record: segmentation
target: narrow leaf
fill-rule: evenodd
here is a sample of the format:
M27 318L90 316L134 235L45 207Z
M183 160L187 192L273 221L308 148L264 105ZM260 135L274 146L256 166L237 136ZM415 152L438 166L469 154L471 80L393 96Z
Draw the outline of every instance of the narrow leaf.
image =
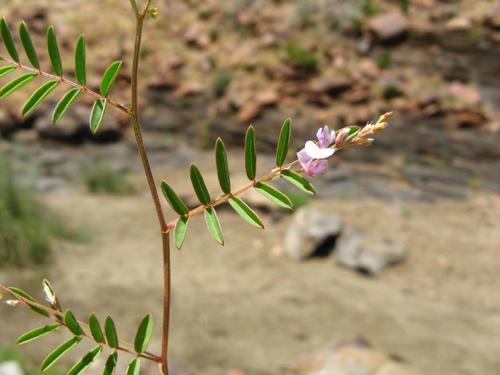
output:
M6 65L8 66L4 66L0 67L0 77L2 77L16 70L17 68L16 66L12 65Z
M108 358L106 361L105 366L103 373L103 375L113 375L115 371L117 363L118 358L118 354L117 352L113 352Z
M105 321L105 333L107 341L109 346L113 348L117 348L119 345L118 337L115 324L111 317L108 316Z
M58 76L62 76L63 72L62 64L59 50L56 36L55 31L53 26L50 26L47 31L47 39L48 51L52 66L54 71Z
M184 216L180 216L178 220L175 227L174 238L175 236L175 245L177 249L181 249L184 242L187 231L189 220L189 218Z
M90 331L93 337L97 343L105 343L105 340L104 335L99 322L97 318L93 313L89 317L89 325Z
M135 358L133 359L132 359L128 366L127 370L126 375L138 375L140 371L140 360L139 358Z
M290 141L291 131L291 120L289 117L283 124L281 129L277 147L276 158L276 164L279 168L282 166L285 160L288 153L288 149Z
M314 188L310 182L297 172L286 169L286 170L281 171L281 176L286 180L305 192L309 194L315 195L316 193L315 189Z
M206 224L209 230L213 236L216 240L218 242L222 245L224 245L224 241L221 229L219 220L217 215L215 209L211 208L207 208L204 212L204 216Z
M4 98L8 96L18 89L22 88L23 87L32 81L32 80L36 78L37 74L35 73L28 73L14 79L8 83L0 89L0 99Z
M253 126L250 126L247 131L245 139L245 160L246 174L249 180L254 180L256 175L256 153L255 138L255 134Z
M188 213L188 208L184 202L178 196L175 192L166 181L162 181L161 184L162 193L174 211L175 211L180 215L184 215Z
M40 65L39 61L38 56L35 49L28 29L24 21L20 23L19 32L20 38L27 56L31 63L34 68L40 69Z
M48 96L56 89L60 82L55 80L47 82L37 89L31 96L24 105L22 109L22 116L26 116L31 112Z
M7 23L3 17L0 21L0 32L6 48L8 50L9 54L12 58L14 60L19 63L20 61L18 53L16 49L14 41L11 33Z
M104 74L101 82L100 91L102 96L106 97L108 94L114 82L123 63L122 61L115 61L108 67Z
M69 90L57 104L52 116L52 122L54 126L64 115L77 98L81 91L79 88L74 88Z
M247 205L244 201L236 197L232 197L229 199L229 203L234 210L245 220L251 224L259 228L263 229L264 225L254 210Z
M83 335L83 331L81 327L73 313L69 310L68 309L65 315L65 323L70 331L75 335L80 336L78 335Z
M60 328L60 326L58 325L48 325L29 331L18 338L17 342L18 346L29 342L45 335Z
M82 340L82 336L75 336L58 347L47 356L43 362L41 366L41 371L44 371L48 369L53 365L67 352L76 345Z
M23 291L19 289L14 287L10 287L9 289L14 295L19 296L31 302L36 302L33 297L30 296L30 295ZM50 314L48 312L41 308L27 304L27 305L31 310L40 314L47 317L50 317Z
M278 190L271 186L267 184L263 183L257 183L254 188L269 199L281 206L288 209L293 209L293 204L287 196Z
M135 337L134 348L137 353L141 353L146 350L152 335L153 327L153 318L149 313L142 321L139 327Z
M107 100L103 99L99 99L97 100L96 100L93 106L90 117L90 129L93 134L96 134L103 120L107 105Z
M83 33L79 38L76 44L75 53L75 73L77 80L82 86L86 86L86 57L85 38Z
M209 205L211 198L201 173L197 167L193 163L190 168L190 176L193 187L196 194L200 202L204 205Z
M223 192L230 195L231 190L231 186L228 166L227 157L224 144L222 140L219 137L216 142L215 152L217 172L220 185Z
M68 371L67 375L78 375L84 372L96 359L101 353L103 348L101 347L103 346L98 346L88 353Z

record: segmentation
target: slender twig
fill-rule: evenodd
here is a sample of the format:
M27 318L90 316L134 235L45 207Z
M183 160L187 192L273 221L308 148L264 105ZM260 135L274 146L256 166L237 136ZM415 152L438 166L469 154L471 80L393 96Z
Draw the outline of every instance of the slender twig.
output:
M65 316L63 312L54 309L36 302L27 299L15 293L5 286L0 283L0 289L7 293L8 293L23 304L38 308L43 310L50 314L48 318L56 322L62 326L67 326L64 321ZM106 345L111 349L125 352L130 354L136 356L152 361L157 362L161 362L161 357L151 353L147 352L138 353L134 351L134 346L126 341L120 340L121 345L115 348L111 347L107 344ZM104 343L100 343L95 340L92 335L89 335L86 331L81 335L99 344L105 345ZM89 330L89 326L86 322L78 321L79 325Z
M4 56L0 55L0 60L17 67L19 69L20 69L37 74L41 76L49 78L53 80L59 81L63 84L77 88L81 90L98 99L105 100L111 105L117 108L128 115L130 115L130 109L114 100L107 97L105 97L85 86L81 85L66 78L61 76L54 75L38 69L23 65Z
M163 304L163 322L161 368L163 374L168 375L168 346L170 319L171 274L170 265L170 240L168 232L166 232L167 225L156 186L155 181L143 140L139 114L138 85L138 76L142 36L144 21L150 6L150 0L148 1L142 13L136 13L136 35L134 47L134 51L132 71L132 79L131 98L132 102L131 115L131 119L138 151L142 161L144 170L159 223L162 237L164 289Z

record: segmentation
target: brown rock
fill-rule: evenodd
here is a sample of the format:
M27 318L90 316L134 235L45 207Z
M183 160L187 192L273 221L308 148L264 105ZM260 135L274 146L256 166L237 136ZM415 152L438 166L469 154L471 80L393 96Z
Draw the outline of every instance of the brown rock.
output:
M407 36L409 29L408 20L400 13L390 13L373 17L369 22L368 28L378 40L383 43L390 43L400 41Z
M267 90L262 92L261 92L256 95L256 100L263 106L273 106L277 104L279 100L279 95L277 91L273 90Z
M237 115L237 118L238 122L245 124L258 117L261 113L262 109L262 105L256 100L250 100L242 106Z

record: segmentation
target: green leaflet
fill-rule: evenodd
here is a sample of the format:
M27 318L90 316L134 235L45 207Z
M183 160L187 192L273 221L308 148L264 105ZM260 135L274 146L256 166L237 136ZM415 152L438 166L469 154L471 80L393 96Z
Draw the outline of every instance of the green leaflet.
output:
M105 343L105 340L104 335L99 322L97 318L93 313L89 317L89 325L90 331L93 337L97 343Z
M78 336L83 335L83 331L81 327L73 313L69 310L68 309L65 315L65 323L70 331L75 335Z
M211 198L201 173L195 164L191 164L190 171L190 177L192 184L194 190L199 200L203 205L207 205L211 202Z
M141 353L146 350L152 335L153 327L153 319L151 314L147 314L142 321L140 325L136 334L134 344L134 348L137 353Z
M108 358L106 361L105 366L103 373L103 375L113 375L115 371L118 358L118 354L117 352L113 352Z
M162 193L172 208L180 215L184 215L188 213L188 208L184 202L178 196L175 192L166 181L162 180L161 185Z
M76 345L82 340L82 336L75 336L58 347L47 356L43 362L41 366L41 371L44 371L48 369L53 365L67 352Z
M41 337L60 328L60 325L45 325L47 326L40 327L30 331L24 334L18 338L17 342L18 346L24 344Z
M258 182L255 186L255 189L265 196L279 205L285 208L289 209L293 209L293 204L287 196L278 190L271 186L267 184Z
M88 353L78 362L68 371L67 375L78 375L85 371L95 360L101 353L103 348L101 347L103 346L98 346Z
M82 86L86 86L86 57L85 38L83 34L82 34L77 41L75 51L75 73L77 80Z
M189 218L184 216L180 216L176 224L174 233L175 241L175 245L177 249L181 249L184 242L187 231L189 220Z
M30 295L23 291L17 288L13 287L9 287L8 289L17 296L19 296L27 300L32 302L36 302L33 297L30 296ZM27 304L27 305L31 310L40 314L46 317L50 317L50 315L48 312L41 308Z
M7 23L3 17L0 21L0 33L4 42L5 46L13 60L14 60L19 63L20 61L18 53L16 49L14 41L11 33Z
M128 366L127 370L126 375L138 375L140 371L140 360L139 358L135 358L133 359L132 359Z
M20 38L27 56L31 63L34 68L40 69L40 65L39 60L27 27L24 21L20 23L19 32Z
M222 245L224 245L224 241L218 217L214 208L207 208L204 212L204 216L206 224L209 230L213 236L216 240L218 242Z
M114 82L123 63L122 61L115 61L108 67L104 74L101 82L100 91L102 96L106 97L108 94Z
M231 187L227 157L224 144L219 137L216 142L215 152L217 172L220 186L223 192L229 195L231 191Z
M119 345L118 337L115 324L111 317L108 316L105 321L105 333L107 341L109 346L113 348L117 348Z
M52 116L52 124L55 125L64 115L77 98L82 91L78 88L74 88L69 90L57 104Z
M259 228L264 229L264 225L256 213L242 200L236 197L232 197L229 199L229 203L234 210L245 220L251 224Z
M107 105L107 100L103 99L97 99L94 104L91 112L89 126L90 124L90 129L93 134L96 134L103 120Z
M310 182L297 172L286 169L282 171L281 172L281 176L286 180L305 192L309 194L315 195L317 193L316 192L314 188Z
M59 50L56 36L55 31L53 26L50 26L47 31L47 39L48 51L52 66L54 71L56 75L61 76L63 75L62 63Z
M245 162L246 174L249 180L254 180L256 175L256 155L255 136L255 132L253 126L250 126L247 130L245 138Z
M0 67L0 77L2 77L16 70L17 68L16 66L12 65L6 65L8 66L4 66Z
M0 99L4 98L8 96L18 89L22 88L23 87L32 81L32 80L36 78L37 74L35 73L28 73L14 79L8 83L0 89Z
M49 95L56 89L60 82L55 80L47 82L37 89L31 96L24 105L22 109L22 115L23 117L27 115L31 112Z
M284 123L281 129L277 147L276 158L276 164L279 168L282 166L285 160L288 153L288 149L290 141L291 131L291 120L289 117Z

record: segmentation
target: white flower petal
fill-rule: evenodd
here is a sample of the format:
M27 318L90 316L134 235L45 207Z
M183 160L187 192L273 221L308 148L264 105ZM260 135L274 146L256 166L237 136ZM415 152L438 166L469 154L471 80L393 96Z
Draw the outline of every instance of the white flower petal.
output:
M305 145L305 151L311 158L316 159L326 159L332 156L335 152L335 150L331 148L322 148L318 147L318 145L312 141L307 141Z

